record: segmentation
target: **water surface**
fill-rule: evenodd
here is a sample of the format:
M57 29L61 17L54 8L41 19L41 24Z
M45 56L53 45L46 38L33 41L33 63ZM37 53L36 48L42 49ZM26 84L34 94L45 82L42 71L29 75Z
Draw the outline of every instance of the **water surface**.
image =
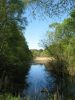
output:
M25 88L24 89L23 93L26 97L35 98L37 98L33 100L43 100L47 98L48 96L49 95L54 91L55 87L55 83L56 79L53 74L49 71L47 69L45 66L46 65L40 64L35 64L31 65L31 66L27 75L26 74L25 82L27 83L27 87Z

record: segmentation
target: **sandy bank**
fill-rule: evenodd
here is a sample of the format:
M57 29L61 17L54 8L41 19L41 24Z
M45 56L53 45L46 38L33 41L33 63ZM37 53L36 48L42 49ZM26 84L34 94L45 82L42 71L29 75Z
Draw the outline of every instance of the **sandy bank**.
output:
M54 58L52 57L37 57L33 59L33 62L38 63L44 64L45 63L51 62Z

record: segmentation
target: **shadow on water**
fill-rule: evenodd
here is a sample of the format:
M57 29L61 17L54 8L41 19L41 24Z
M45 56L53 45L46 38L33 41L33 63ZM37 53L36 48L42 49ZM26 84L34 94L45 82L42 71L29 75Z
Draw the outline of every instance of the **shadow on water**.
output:
M57 90L55 94L54 94L56 97L57 98L53 100L75 100L75 76L71 76L67 74L64 74L64 77L58 77L57 80Z
M10 65L9 68L3 71L2 72L1 74L0 72L0 94L9 93L10 93L16 96L21 93L26 85L24 84L26 83L25 80L25 76L28 72L30 65L26 65L25 67L19 66L18 67L14 66L11 67Z

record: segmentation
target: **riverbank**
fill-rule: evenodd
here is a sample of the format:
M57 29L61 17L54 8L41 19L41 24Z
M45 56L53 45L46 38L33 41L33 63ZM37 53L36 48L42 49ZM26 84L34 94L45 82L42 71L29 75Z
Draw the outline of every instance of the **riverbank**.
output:
M36 57L34 58L33 59L33 63L37 63L44 64L48 63L54 60L54 58L52 57Z

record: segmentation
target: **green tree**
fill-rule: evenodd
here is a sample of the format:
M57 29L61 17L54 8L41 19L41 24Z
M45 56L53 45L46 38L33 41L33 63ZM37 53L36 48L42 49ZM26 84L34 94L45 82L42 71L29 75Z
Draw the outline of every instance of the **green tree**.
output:
M53 36L53 40L51 44L48 44L48 49L49 53L55 57L57 60L58 58L58 61L62 62L62 61L66 62L67 69L69 69L69 72L70 70L72 75L73 73L74 75L75 69L74 71L73 68L74 70L75 62L75 41L74 43L75 39L75 20L74 16L75 12L74 9L71 13L70 17L66 19L61 23L54 23L49 26L52 28L53 28L53 34L54 32ZM72 74L72 70L71 72L72 69L73 71L73 72Z
M73 0L22 0L26 3L25 4L29 5L29 6L31 10L29 11L33 13L31 14L35 16L35 14L36 16L38 12L38 14L41 13L39 14L43 15L41 14L46 15L50 17L58 16L62 14L65 14L66 11L66 13L71 11L75 6L75 1Z
M16 71L20 77L22 73L24 76L24 66L25 68L28 64L28 63L31 59L31 53L29 49L25 38L24 39L23 31L22 31L27 24L27 22L26 17L23 17L23 12L25 7L23 2L20 0L0 0L0 78L2 82L3 80L2 84L4 82L5 78L6 77L7 77L12 80L10 77L14 77L13 78L14 81L16 76L17 78ZM1 85L0 87L2 87Z

